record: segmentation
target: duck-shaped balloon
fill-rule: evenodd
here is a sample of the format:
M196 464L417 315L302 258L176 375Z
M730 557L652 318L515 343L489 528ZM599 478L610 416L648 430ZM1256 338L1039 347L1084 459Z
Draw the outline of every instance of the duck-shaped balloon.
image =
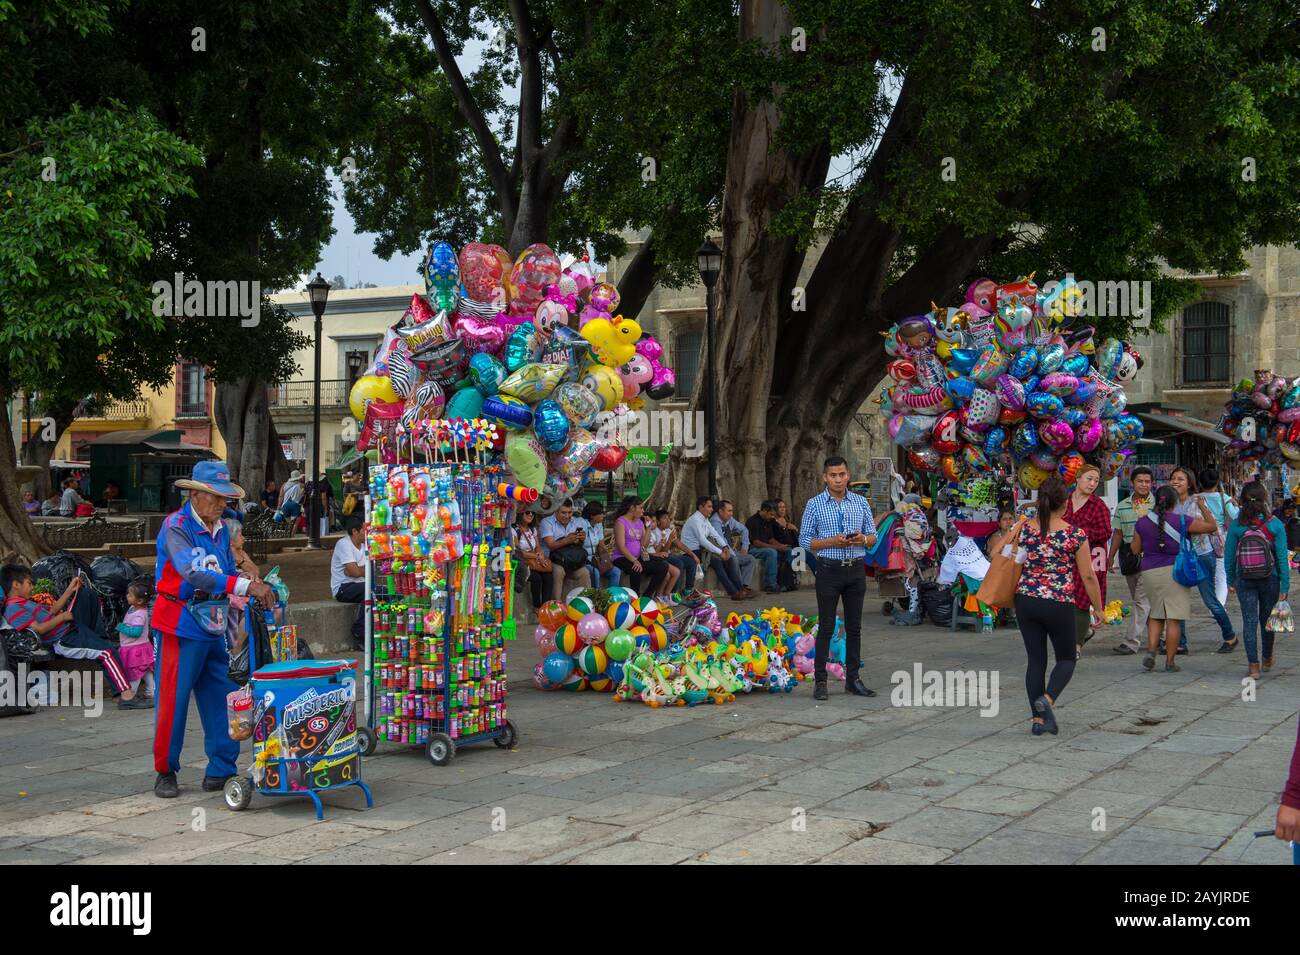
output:
M614 368L627 363L635 353L635 345L642 332L641 328L636 321L617 316L612 321L600 318L589 321L581 330L581 335L591 343L595 355L601 364Z

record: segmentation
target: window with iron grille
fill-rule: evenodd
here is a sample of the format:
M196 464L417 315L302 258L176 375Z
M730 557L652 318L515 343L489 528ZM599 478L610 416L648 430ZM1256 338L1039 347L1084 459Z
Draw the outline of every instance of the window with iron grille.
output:
M186 362L181 364L180 379L180 405L177 413L184 415L203 415L207 413L206 376L206 369L200 364Z
M1200 302L1184 309L1182 330L1183 384L1227 384L1230 376L1230 311L1228 305L1218 302Z
M702 351L704 336L701 330L680 330L674 335L673 363L676 379L675 397L688 400L694 391L703 359Z

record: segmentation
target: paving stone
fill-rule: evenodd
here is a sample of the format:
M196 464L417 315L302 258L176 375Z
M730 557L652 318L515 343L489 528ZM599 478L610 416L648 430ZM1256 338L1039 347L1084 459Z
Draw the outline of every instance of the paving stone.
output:
M863 774L851 772L842 772L828 769L816 768L793 774L781 779L771 787L778 791L824 797L828 799L837 797L863 787L868 781Z
M792 825L793 820L775 824L723 844L698 856L701 860L729 864L786 864L811 861L825 857L847 845L869 837L871 830L867 825L856 821L809 813L806 819L806 828L798 832Z
M1009 815L1027 814L1053 798L1051 793L1036 790L1018 789L992 784L978 784L967 788L940 803L941 807Z
M950 772L935 772L924 770L919 767L911 767L887 777L878 783L888 787L887 791L920 796L932 802L938 802L948 798L960 790L985 781L982 777L971 774L962 774Z
M1210 849L1138 838L1126 838L1122 833L1113 839L1099 846L1078 861L1085 865L1132 865L1139 866L1162 865L1197 865L1210 854Z
M1271 793L1279 792L1285 782L1285 769L1289 760L1279 761L1271 768L1251 770L1219 768L1200 777L1198 781L1210 785L1245 788Z
M644 843L656 843L691 850L690 855L711 849L755 831L755 821L741 816L724 816L715 814L696 813L681 816L659 825L644 829L636 837Z
M650 842L628 840L581 855L572 860L568 864L595 865L669 865L678 863L693 857L697 850Z
M0 850L0 864L9 865L57 865L77 861L77 857L67 854L48 849L43 849L30 845Z
M1167 801L1170 806L1175 806L1232 813L1252 814L1276 802L1276 795L1263 791L1236 787L1196 784L1170 797Z
M870 822L878 825L892 823L922 810L930 803L922 797L903 793L873 790L869 788L862 788L827 802L816 808L819 813Z
M473 845L495 851L511 853L530 859L537 859L619 834L623 828L592 821L557 815L545 817L519 826L514 826L474 841Z
M30 845L31 849L57 852L75 859L79 859L103 854L110 855L115 852L128 852L141 846L146 840L140 837L96 830L88 830L49 838Z
M983 865L1064 865L1074 863L1096 845L1091 839L1008 827L994 833L948 859L946 864Z
M988 781L994 784L1011 788L1047 790L1053 792L1060 792L1075 786L1080 785L1093 777L1093 773L1089 770L1060 765L1037 762L1031 759L1023 761L989 776Z
M791 819L794 808L802 807L807 810L829 804L828 799L783 791L756 789L732 798L711 801L701 806L700 811L709 814L736 816L767 823ZM852 795L840 798L849 799Z
M1125 763L1125 768L1136 770L1162 773L1190 777L1198 776L1222 762L1221 757L1183 752L1175 752L1152 748L1148 748L1129 757Z
M617 761L602 760L580 755L568 755L515 768L508 771L513 775L562 779L566 779L603 769L608 769L620 765Z
M1011 816L932 806L889 827L875 837L957 850L963 849L1013 820Z
M939 863L951 855L951 850L936 847L914 844L893 840L884 840L873 838L864 838L837 850L822 858L818 864L836 864L859 865L868 864L895 865L899 864L926 865Z
M1091 809L1062 810L1047 806L1035 811L1017 822L1016 827L1021 829L1088 839L1099 842L1109 839L1117 832L1126 828L1131 822L1131 818L1109 812L1102 818L1094 815ZM1105 829L1096 829L1099 817L1104 825Z
M1135 770L1122 767L1093 777L1088 785L1104 790L1161 796L1165 796L1187 784L1187 778L1156 772Z
M258 853L291 860L303 860L327 851L356 844L373 836L375 831L345 822L337 822L327 819L307 827L303 827L292 832L259 840L256 849Z
M1248 745L1248 740L1214 736L1195 735L1188 733L1176 733L1170 737L1153 745L1153 749L1175 752L1183 752L1208 756L1226 757Z
M448 850L417 860L414 864L419 865L518 865L527 863L528 858L522 854L499 851L475 845L463 845L456 848Z
M588 819L606 824L627 827L639 826L668 815L693 803L690 798L652 794L636 794L624 793L593 801L577 802L567 810L569 815L581 819Z
M407 865L417 861L417 856L388 849L384 850L351 844L312 855L295 863L299 865Z
M1242 825L1249 815L1245 813L1226 813L1207 810L1172 806L1160 806L1153 809L1140 818L1140 824L1149 827L1199 833L1227 837Z
M739 756L706 763L697 767L694 771L703 773L732 774L752 779L769 777L798 768L801 764L799 760L793 758L772 756L765 753L746 753Z
M244 834L210 828L204 832L186 831L150 839L130 849L119 847L107 852L77 860L80 864L97 865L176 864L214 853L222 853L234 847L256 847L259 853L283 859L284 857L274 852L263 852L262 842Z

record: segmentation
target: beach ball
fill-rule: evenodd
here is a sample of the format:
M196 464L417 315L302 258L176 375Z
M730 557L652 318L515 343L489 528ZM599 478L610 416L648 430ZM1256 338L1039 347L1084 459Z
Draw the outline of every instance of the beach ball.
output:
M638 619L640 623L647 626L655 622L659 619L661 612L659 605L653 598L648 596L639 598L636 603Z
M572 692L583 691L589 689L589 682L579 671L573 670L566 679L559 683L558 689Z
M635 603L638 596L636 592L630 588L619 586L607 588L607 592L612 600L622 602L631 603Z
M599 675L591 677L588 682L588 688L595 692L608 692L612 691L615 685L615 681L609 673L603 673Z
M589 598L581 596L573 596L568 603L567 614L568 620L576 624L584 617L595 612L595 608L593 603Z
M657 623L650 623L647 628L650 639L650 645L652 650L657 651L663 650L668 646L669 640L668 634L664 627Z
M650 648L651 644L651 637L647 628L639 625L628 629L628 633L633 637L638 648Z
M575 654L575 660L579 669L587 676L593 676L605 673L608 662L608 656L600 646L586 646Z
M618 602L610 605L606 613L606 620L612 630L624 629L637 623L637 611L633 609L632 605L626 602Z
M553 683L560 684L574 672L574 661L571 655L557 651L549 655L542 664L544 676Z
M605 617L598 613L593 612L583 616L576 625L581 640L588 645L598 644L604 641L609 633L611 628Z
M555 631L553 639L557 651L567 654L574 654L584 646L575 624L565 623Z
M557 684L545 675L545 662L539 662L533 667L532 679L534 684L538 689L545 690L551 690L557 688Z
M636 649L635 637L627 630L621 628L612 630L606 637L603 644L604 649L611 660L620 662L628 659Z
M538 611L539 624L553 632L568 621L566 607L558 601L552 600L545 602Z

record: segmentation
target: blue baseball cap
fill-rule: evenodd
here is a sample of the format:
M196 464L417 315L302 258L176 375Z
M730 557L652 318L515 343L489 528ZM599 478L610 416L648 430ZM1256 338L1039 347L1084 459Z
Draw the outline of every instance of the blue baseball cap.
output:
M226 463L218 461L201 461L196 464L190 478L177 480L174 485L179 488L204 491L228 498L242 498L246 495L243 489L230 481L229 469Z

